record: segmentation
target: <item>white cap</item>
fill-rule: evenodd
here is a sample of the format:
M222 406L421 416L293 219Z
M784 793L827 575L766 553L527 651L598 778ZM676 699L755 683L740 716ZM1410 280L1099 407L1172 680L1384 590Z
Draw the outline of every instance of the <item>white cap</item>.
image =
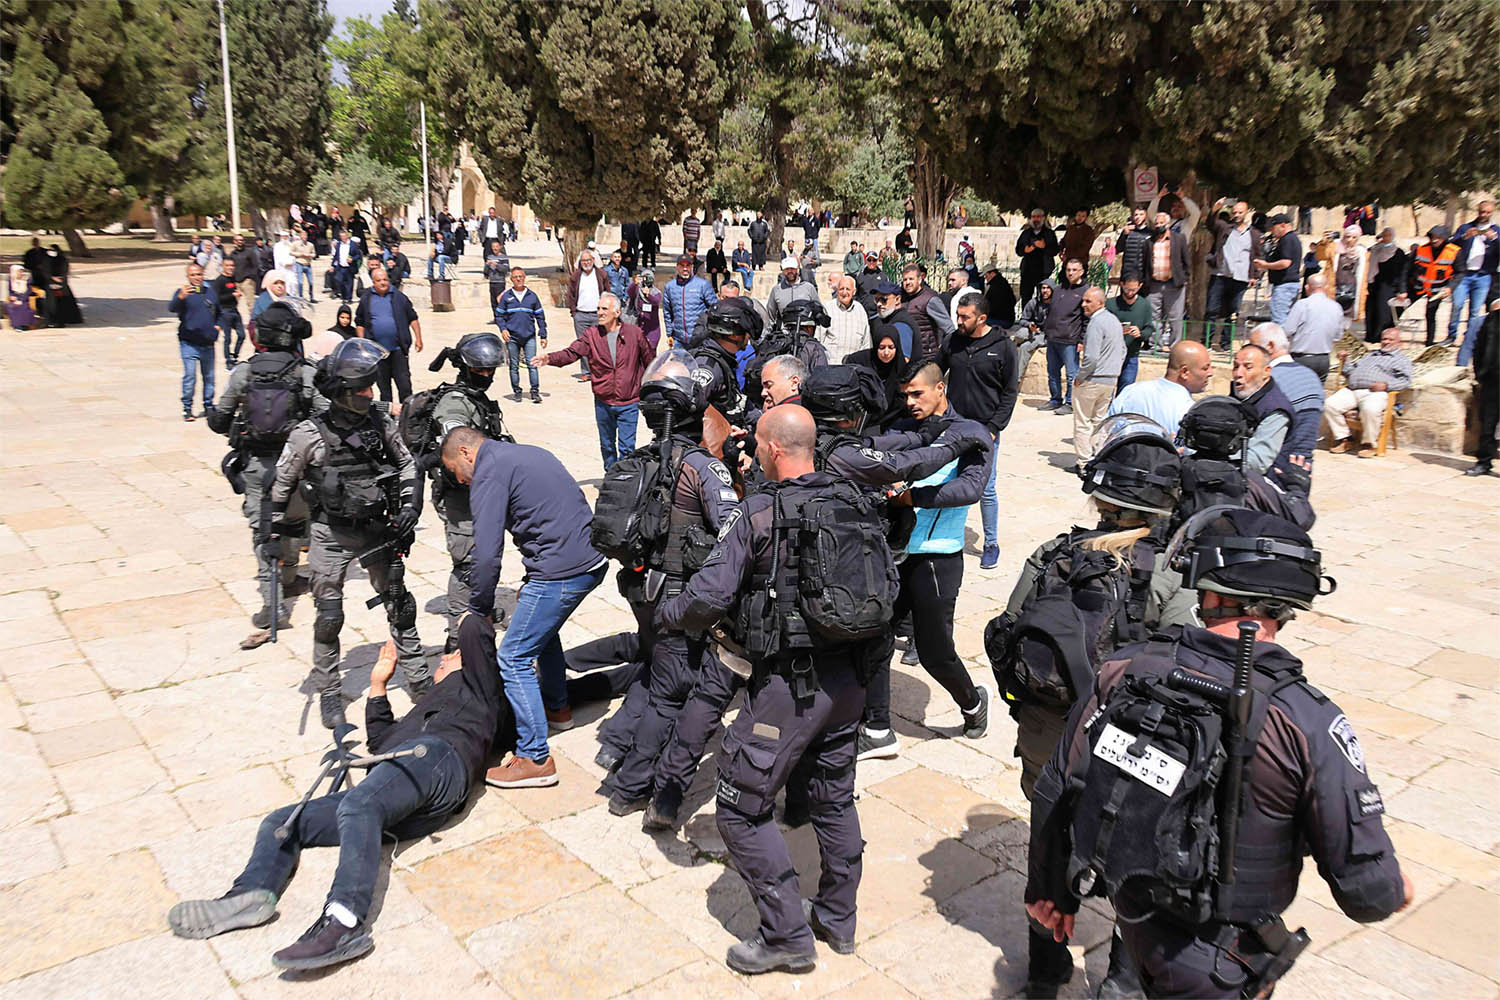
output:
M799 268L800 264L796 258L789 256L787 256L782 258L780 266L783 270L790 268Z
M596 240L590 239L587 243L587 247L590 251L596 249Z

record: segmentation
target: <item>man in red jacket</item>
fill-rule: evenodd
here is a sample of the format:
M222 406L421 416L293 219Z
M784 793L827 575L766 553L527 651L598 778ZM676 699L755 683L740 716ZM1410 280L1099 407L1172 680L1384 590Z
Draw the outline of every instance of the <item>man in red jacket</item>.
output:
M538 357L537 362L551 366L563 366L581 360L587 364L595 400L595 411L605 472L620 458L635 449L639 396L642 378L656 351L638 326L620 323L621 305L615 294L604 292L598 297L598 323L588 327L566 348Z

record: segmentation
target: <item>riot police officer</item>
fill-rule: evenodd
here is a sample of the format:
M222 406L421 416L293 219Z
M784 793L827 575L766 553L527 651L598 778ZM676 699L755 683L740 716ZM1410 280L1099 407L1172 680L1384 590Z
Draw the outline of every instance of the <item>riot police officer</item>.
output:
M1081 894L1107 893L1119 916L1119 932L1148 997L1239 997L1266 995L1309 942L1304 930L1289 931L1280 915L1295 898L1304 852L1310 853L1342 912L1358 922L1381 921L1410 902L1412 891L1381 822L1384 806L1353 728L1338 706L1306 681L1299 661L1275 642L1280 629L1322 592L1321 559L1305 532L1289 521L1257 511L1221 506L1198 512L1173 538L1166 560L1199 595L1206 628L1190 626L1123 649L1102 664L1092 692L1079 702L1034 789L1027 910L1062 943L1071 933Z
M740 504L727 467L698 444L708 397L704 386L693 377L692 359L678 350L655 360L642 380L641 411L657 438L648 448L665 501L665 529L649 542L638 566L625 566L624 591L631 604L653 612L659 604L678 595L689 578L705 562L721 528ZM699 672L707 651L703 633L675 629L656 632L644 681L647 691L632 743L612 779L611 814L624 815L646 808L657 760ZM603 487L596 522L604 508Z
M728 627L748 654L752 668L748 701L725 735L717 791L717 826L737 869L747 882L761 918L756 935L729 948L727 963L738 972L807 971L815 966L814 936L843 954L854 950L856 894L862 868L862 842L853 795L856 733L864 699L864 681L876 661L891 654L888 624L898 584L878 519L851 486L814 469L815 428L811 416L799 405L785 404L766 412L760 423L760 461L771 485L746 500L728 522L706 565L690 579L682 594L660 606L656 620L664 629L707 630L731 614ZM772 818L774 798L803 754L812 755L811 813L819 845L822 870L817 897L804 906L787 844ZM836 588L848 599L835 612L827 598ZM809 531L818 532L817 544L806 543Z
M324 725L332 729L344 720L337 665L340 655L339 634L343 624L343 584L350 562L358 558L385 609L409 693L418 699L433 682L416 627L416 600L405 587L403 556L420 517L420 475L394 420L374 408L373 387L385 350L368 339L353 338L339 345L320 363L315 384L332 405L293 428L277 464L268 502L270 517L262 516L276 534L287 535L286 515L300 481L313 509L309 555L315 611L312 679L320 695L320 712Z
M457 650L457 624L469 603L474 541L473 518L469 503L468 487L458 483L440 462L440 445L447 433L457 426L469 426L494 439L510 440L499 405L487 395L498 367L506 359L506 348L495 333L483 332L463 336L453 348L444 348L429 366L433 372L449 361L460 371L455 383L445 383L409 401L403 413L403 425L413 427L418 413L430 413L430 418L421 421L418 466L432 477L431 492L433 504L444 524L445 540L452 564L448 585L448 632L444 653Z
M797 358L809 372L830 363L825 348L815 337L818 327L827 327L830 321L827 311L819 301L799 299L788 304L780 313L775 327L764 331L755 342L755 356L745 368L745 385L761 385L761 368L768 359L782 355L790 355Z
M868 419L884 410L884 392L873 372L858 366L825 366L810 372L798 399L815 421L814 469L871 490L903 481L916 481L931 475L970 448L984 447L986 440L966 440L953 433L929 446L882 452L866 447L860 436ZM675 826L686 789L690 787L705 748L743 679L716 655L708 655L656 768L656 791L642 825L648 830L664 830ZM794 827L807 822L807 781L793 780L788 786L785 821ZM909 512L909 508L899 508L895 513Z
M310 323L285 303L274 303L257 320L257 338L261 350L250 359L235 366L217 407L208 412L208 424L214 432L228 434L234 453L225 464L234 468L244 497L243 512L249 522L257 561L257 579L262 595L262 607L250 619L256 631L242 641L241 648L255 648L269 639L273 607L279 600L273 576L279 564L282 588L294 582L308 511L300 496L292 499L285 518L289 529L273 547L257 544L262 537L262 505L280 453L293 427L314 412L327 408L327 401L314 389L314 368L302 355L300 343L312 333ZM285 621L282 607L276 606L277 618Z
M1161 588L1164 533L1180 492L1180 458L1166 430L1143 416L1124 414L1108 419L1094 435L1093 456L1083 471L1083 487L1100 515L1092 529L1075 528L1041 544L1027 560L1004 611L986 627L985 642L999 690L1017 724L1016 755L1022 759L1021 788L1027 799L1060 737L1068 713L1079 693L1091 690L1099 659L1121 646L1144 638L1159 625L1190 622L1195 596L1177 587ZM1027 997L1051 997L1072 974L1072 959L1065 945L1055 941L1050 930L1033 923L1030 928ZM1121 988L1120 996L1137 994L1118 936L1114 938L1107 981ZM1157 594L1191 595L1186 608L1180 598L1164 610Z
M706 388L708 404L717 409L731 425L742 428L746 426L748 402L737 378L737 354L761 333L761 321L746 299L723 299L710 308L707 315L707 333L704 339L690 350L696 366L694 378Z
M1301 455L1274 462L1263 475L1250 469L1244 464L1244 451L1253 429L1254 414L1239 400L1228 396L1207 396L1195 402L1180 421L1175 441L1183 453L1181 498L1173 523L1179 526L1198 511L1220 504L1242 505L1290 520L1307 531L1316 519L1310 503L1311 466Z

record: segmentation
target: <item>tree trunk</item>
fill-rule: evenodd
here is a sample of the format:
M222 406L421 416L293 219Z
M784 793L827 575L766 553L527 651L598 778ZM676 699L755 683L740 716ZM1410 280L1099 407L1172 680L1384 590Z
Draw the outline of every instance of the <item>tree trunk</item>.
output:
M587 247L588 241L591 237L591 230L581 227L558 227L563 256L563 265L565 274L570 274L577 268L580 255ZM595 261L595 266L599 266L600 262Z
M265 235L268 242L274 240L280 231L289 229L289 220L287 207L274 207L269 210L262 210L266 231Z
M1444 224L1450 234L1455 230L1460 204L1459 195L1449 195L1446 201Z
M93 255L84 242L80 230L73 228L65 228L61 231L68 245L70 254L77 258L91 258Z
M171 207L166 203L172 199L164 199L163 203L159 204L154 203L150 206L154 229L153 242L170 242L174 240L175 236L171 213Z
M254 235L263 238L269 238L269 225L264 213L257 206L251 206L249 210L251 225Z
M1203 319L1206 306L1206 294L1209 281L1207 258L1212 249L1213 239L1211 232L1200 223L1199 229L1189 235L1189 249L1191 264L1184 314L1185 320L1199 321ZM1194 197L1203 213L1202 222L1208 222L1214 196L1214 187L1204 185ZM1184 328L1184 339L1188 335Z
M771 267L776 268L784 251L784 235L787 212L787 201L779 190L767 196L763 209L769 228L767 248L767 259Z
M942 172L935 153L924 140L918 139L915 144L913 166L913 194L917 227L917 247L924 258L933 259L943 246L947 209L955 190L953 182Z

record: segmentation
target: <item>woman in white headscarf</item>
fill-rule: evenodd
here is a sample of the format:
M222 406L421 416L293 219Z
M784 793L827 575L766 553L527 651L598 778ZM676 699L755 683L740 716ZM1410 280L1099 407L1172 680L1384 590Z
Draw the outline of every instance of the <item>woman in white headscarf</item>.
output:
M1357 318L1361 303L1361 291L1365 285L1366 263L1366 253L1359 243L1362 231L1358 225L1348 225L1344 230L1332 261L1332 273L1327 276L1326 292L1343 307L1346 318L1352 321Z
M25 270L20 264L11 264L9 272L9 283L6 308L8 320L13 330L29 330L37 325L37 316L30 304L30 293L29 280Z

